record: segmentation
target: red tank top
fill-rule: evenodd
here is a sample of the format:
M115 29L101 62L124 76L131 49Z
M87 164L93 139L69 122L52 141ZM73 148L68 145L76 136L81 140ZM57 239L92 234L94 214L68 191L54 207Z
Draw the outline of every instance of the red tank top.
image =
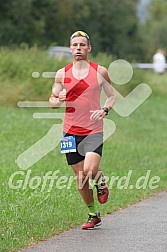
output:
M84 79L78 80L73 76L72 72L72 68L73 64L68 64L65 68L64 89L65 88L67 92L66 101L66 112L64 122L64 132L67 133L76 135L81 136L97 133L103 131L103 120L94 121L90 120L91 110L100 110L100 99L101 89L98 83L97 76L97 69L98 65L96 63L90 62L89 70L88 74Z

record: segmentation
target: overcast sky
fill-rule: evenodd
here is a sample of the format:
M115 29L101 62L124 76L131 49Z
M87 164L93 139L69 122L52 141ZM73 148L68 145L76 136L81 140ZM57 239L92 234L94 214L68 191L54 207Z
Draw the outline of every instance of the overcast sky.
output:
M139 2L137 10L137 15L138 17L142 22L145 21L146 18L148 14L148 7L150 3L152 0L139 0Z

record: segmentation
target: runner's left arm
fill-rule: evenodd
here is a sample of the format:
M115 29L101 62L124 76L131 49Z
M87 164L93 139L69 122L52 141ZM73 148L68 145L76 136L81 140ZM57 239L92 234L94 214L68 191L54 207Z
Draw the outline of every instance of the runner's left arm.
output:
M100 81L101 79L101 84L105 93L107 97L107 98L103 106L103 107L108 108L108 110L112 109L113 106L115 102L115 95L114 90L111 84L111 81L109 77L107 69L103 67L101 67L101 72L100 77L101 75Z
M107 99L105 98L106 99L102 108L103 109L93 111L89 111L92 112L90 119L94 121L99 120L105 117L108 113L104 111L107 110L107 111L111 110L115 102L115 95L114 90L111 84L111 81L109 77L107 69L101 66L99 66L98 73L98 82L100 87L103 88L104 92L105 92L105 96L107 96Z

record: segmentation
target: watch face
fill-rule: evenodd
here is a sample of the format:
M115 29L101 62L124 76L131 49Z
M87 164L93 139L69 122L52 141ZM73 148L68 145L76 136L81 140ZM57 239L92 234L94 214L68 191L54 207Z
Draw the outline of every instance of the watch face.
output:
M106 107L103 108L103 109L106 113L107 116L108 114L109 109Z

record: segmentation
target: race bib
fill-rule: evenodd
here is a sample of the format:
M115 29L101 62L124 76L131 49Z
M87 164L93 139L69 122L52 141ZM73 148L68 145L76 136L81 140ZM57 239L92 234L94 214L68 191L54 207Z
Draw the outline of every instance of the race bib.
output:
M62 137L61 140L60 144L61 146L61 153L65 153L76 152L76 144L75 137L73 136L65 136L67 137Z

